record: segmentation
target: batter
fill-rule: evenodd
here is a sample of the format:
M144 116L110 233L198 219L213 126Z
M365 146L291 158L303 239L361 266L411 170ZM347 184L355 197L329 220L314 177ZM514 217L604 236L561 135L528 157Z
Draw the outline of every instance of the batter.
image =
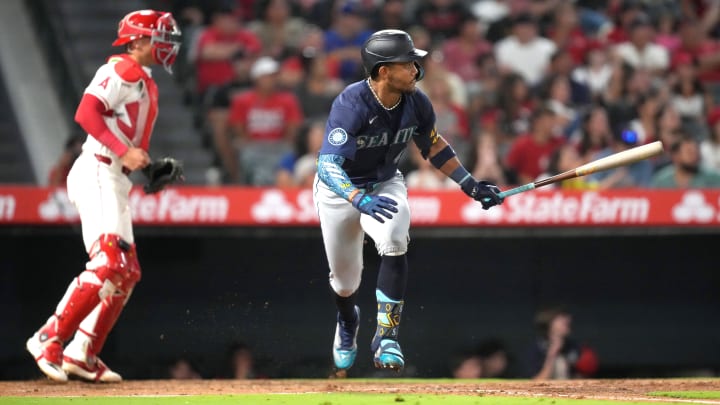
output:
M346 370L352 366L356 358L359 309L355 304L356 292L360 284L363 265L362 250L364 235L369 235L373 240L381 260L376 290L377 306L377 328L371 344L375 367L401 371L405 364L398 338L408 272L407 253L409 238L410 214L405 183L398 164L410 140L414 141L425 159L455 181L466 194L481 203L484 209L503 203L494 184L474 179L458 160L454 151L435 130L435 114L428 97L414 86L423 77L423 70L418 62L428 53L416 48L406 32L398 30L382 30L373 34L362 47L361 56L368 78L348 86L334 101L327 121L325 139L318 158L318 172L314 185L314 200L319 214L324 245L330 269L330 283L338 310L336 330L333 346L333 359L337 370Z

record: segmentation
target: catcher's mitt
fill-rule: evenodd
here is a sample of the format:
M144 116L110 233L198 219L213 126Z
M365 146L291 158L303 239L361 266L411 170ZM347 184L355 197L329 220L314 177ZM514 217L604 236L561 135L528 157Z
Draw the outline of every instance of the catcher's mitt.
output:
M151 194L160 191L168 185L174 183L184 181L183 172L183 166L181 162L171 157L165 157L154 161L144 168L142 170L149 181L142 187L146 194Z

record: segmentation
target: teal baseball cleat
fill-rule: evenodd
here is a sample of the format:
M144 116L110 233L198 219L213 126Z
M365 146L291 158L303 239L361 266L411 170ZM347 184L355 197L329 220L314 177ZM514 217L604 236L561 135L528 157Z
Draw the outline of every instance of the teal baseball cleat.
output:
M342 321L338 313L338 318L333 347L333 357L336 369L341 370L349 369L354 363L357 353L357 336L359 327L360 315L359 308L355 305L355 319L351 321Z

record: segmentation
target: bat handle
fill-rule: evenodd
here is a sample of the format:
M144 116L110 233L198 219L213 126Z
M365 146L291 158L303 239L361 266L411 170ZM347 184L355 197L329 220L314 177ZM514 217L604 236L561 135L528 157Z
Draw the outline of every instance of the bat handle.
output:
M535 189L535 183L529 183L518 187L503 191L499 193L498 194L499 197L504 198L517 194L527 191ZM489 203L490 199L491 198L485 198L484 201Z

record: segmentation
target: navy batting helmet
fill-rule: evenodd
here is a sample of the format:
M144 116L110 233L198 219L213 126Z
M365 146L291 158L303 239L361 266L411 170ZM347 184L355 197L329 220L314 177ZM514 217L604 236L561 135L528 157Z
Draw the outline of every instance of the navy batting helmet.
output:
M374 76L381 65L385 63L396 62L405 62L414 61L418 70L416 80L421 80L425 72L417 61L427 55L427 51L415 48L414 44L409 34L401 30L389 29L374 32L363 45L361 52L362 61L365 69L368 75Z

